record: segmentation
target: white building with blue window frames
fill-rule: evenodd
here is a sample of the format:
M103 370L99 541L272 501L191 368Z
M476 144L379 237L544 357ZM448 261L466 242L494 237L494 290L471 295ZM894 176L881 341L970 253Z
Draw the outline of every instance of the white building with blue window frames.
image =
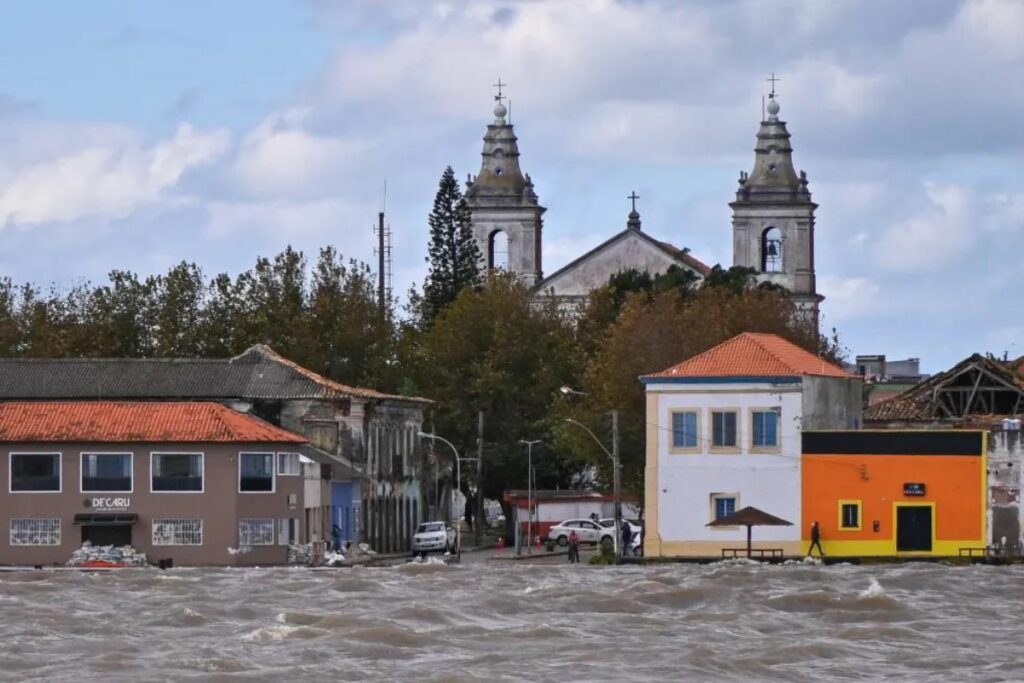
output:
M749 505L794 523L793 527L763 527L754 535L754 548L779 549L786 555L801 555L801 509L800 434L803 429L859 429L862 404L862 379L776 335L744 333L665 371L642 377L646 389L645 556L721 557L734 548L746 548L745 527L707 527L708 523Z

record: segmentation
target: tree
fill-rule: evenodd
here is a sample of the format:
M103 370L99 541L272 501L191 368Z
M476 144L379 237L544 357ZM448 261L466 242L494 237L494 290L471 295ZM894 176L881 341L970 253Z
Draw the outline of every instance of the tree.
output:
M201 326L207 291L202 272L197 265L183 262L169 269L167 275L156 279L155 306L154 355L161 357L198 357L203 349Z
M463 197L452 168L448 166L442 174L432 210L428 219L430 230L429 253L427 259L430 266L423 293L420 316L423 324L428 327L441 311L453 302L465 287L478 287L481 282L480 263L481 257L472 229L469 210Z
M476 453L477 412L485 413L484 496L500 500L506 488L526 488L526 456L519 439L541 439L545 445L544 455L536 459L539 483L566 486L575 467L552 442L553 425L557 417L550 411L562 385L575 383L579 376L581 358L573 342L571 323L560 316L555 307L535 308L529 289L511 274L493 273L481 289L465 288L451 305L440 313L431 329L424 334L420 348L418 387L429 387L428 396L436 401L433 417L437 433L452 441L462 453Z

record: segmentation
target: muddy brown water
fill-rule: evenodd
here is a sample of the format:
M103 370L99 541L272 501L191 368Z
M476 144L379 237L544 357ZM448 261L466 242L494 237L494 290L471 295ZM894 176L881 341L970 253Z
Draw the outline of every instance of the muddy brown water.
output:
M128 570L106 573L50 572L0 573L0 679L62 681L242 680L246 681L435 680L639 681L644 680L1022 680L1024 671L1024 567L950 567L933 563L867 567L802 565L763 566L741 563L646 567L530 566L493 562L458 567L435 564L311 571L303 569L224 569Z

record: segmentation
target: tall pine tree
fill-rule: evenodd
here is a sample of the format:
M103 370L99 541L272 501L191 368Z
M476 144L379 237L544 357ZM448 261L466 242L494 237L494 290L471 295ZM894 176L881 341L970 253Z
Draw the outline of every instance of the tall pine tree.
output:
M430 268L420 305L422 322L428 327L440 312L455 300L460 291L467 287L478 287L481 283L480 261L481 257L472 232L469 209L463 197L452 167L448 166L443 173L428 222L430 227L430 240L428 260Z

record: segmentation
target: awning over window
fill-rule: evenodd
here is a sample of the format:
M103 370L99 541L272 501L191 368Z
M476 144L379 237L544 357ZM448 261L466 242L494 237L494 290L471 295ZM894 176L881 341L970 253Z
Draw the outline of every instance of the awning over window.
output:
M103 526L117 526L134 525L137 521L138 515L133 513L112 513L104 514L97 513L93 514L75 514L74 521L74 525Z

